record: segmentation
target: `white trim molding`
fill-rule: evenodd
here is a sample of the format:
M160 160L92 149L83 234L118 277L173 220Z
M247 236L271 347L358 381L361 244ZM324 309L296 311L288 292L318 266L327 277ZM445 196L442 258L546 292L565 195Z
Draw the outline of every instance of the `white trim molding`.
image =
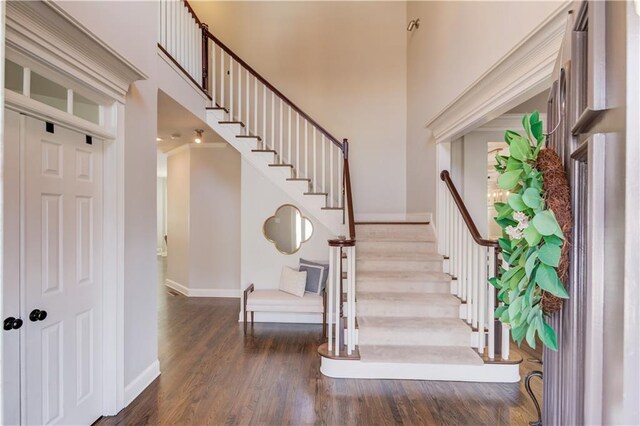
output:
M125 387L125 396L124 405L127 406L138 396L160 375L160 368L159 361L156 360L150 365Z
M231 298L241 298L241 291L237 289L195 289L189 288L181 284L169 279L165 279L165 285L170 288L180 293L185 296L190 297L208 297Z
M220 142L202 143L198 144L193 142L189 143L185 143L164 153L169 157L189 149L213 149L217 148L218 149L225 148L230 145L225 142Z
M548 88L567 23L567 14L572 3L564 2L551 16L535 29L465 90L461 94L426 123L426 127L432 131L436 143L447 142L496 118L522 102Z
M124 103L127 91L132 82L148 78L144 73L106 44L100 40L81 24L63 10L61 6L52 1L14 1L6 3L6 42L7 48L25 56L37 66L55 70L63 77L91 92L97 92L107 99L116 100Z

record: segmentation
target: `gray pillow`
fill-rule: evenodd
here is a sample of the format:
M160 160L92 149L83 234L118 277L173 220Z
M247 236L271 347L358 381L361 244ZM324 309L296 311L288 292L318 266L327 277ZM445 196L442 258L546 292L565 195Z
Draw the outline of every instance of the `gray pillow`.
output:
M300 261L299 271L306 271L307 273L305 293L320 295L326 286L329 272L329 265L325 263L313 262L301 258Z

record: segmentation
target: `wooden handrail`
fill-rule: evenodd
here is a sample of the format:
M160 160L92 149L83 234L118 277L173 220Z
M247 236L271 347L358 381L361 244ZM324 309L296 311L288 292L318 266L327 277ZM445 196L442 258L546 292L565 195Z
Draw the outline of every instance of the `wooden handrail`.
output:
M296 105L277 89L256 71L241 58L229 48L210 32L208 30L208 37L214 41L218 46L241 65L259 81L267 87L271 91L279 97L300 115L314 126L332 142L342 150L344 151L342 143L339 142L337 138L332 135L325 129L321 126L300 108Z
M447 170L443 170L440 174L441 181L444 181L452 196L474 241L480 246L496 248L500 246L496 240L490 240L482 238L474 222L463 201L453 183Z
M350 178L349 161L348 157L349 153L348 144L348 140L344 138L343 143L344 162L343 173L343 189L345 193L346 209L347 207L348 217L349 239L355 240L356 236L355 221L354 216L353 205L353 201Z

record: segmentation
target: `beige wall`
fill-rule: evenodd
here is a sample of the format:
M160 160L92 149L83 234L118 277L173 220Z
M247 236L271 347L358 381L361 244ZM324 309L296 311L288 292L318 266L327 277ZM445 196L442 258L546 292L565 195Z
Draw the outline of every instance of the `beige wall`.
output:
M189 258L190 254L189 233L190 179L190 152L186 148L178 152L168 155L167 168L167 267L166 278L175 282L186 286L189 279Z
M190 217L190 265L189 288L194 289L221 290L234 290L227 292L222 292L217 295L239 295L240 271L240 198L241 194L240 155L233 147L227 145L220 148L191 148Z
M169 153L167 178L168 234L167 278L188 290L191 296L238 296L240 285L240 183L240 155L231 146L183 146Z
M405 189L406 170L405 166L406 114L406 2L217 2L192 2L194 8L213 33L293 101L339 139L348 138L351 143L351 169L356 213L404 213L406 204Z
M498 2L474 1L446 1L440 2L408 2L407 19L421 18L420 28L407 35L407 212L435 212L437 174L436 169L435 150L430 131L424 127L426 122L451 102L493 65L529 34L560 6L560 2L540 2L520 1Z

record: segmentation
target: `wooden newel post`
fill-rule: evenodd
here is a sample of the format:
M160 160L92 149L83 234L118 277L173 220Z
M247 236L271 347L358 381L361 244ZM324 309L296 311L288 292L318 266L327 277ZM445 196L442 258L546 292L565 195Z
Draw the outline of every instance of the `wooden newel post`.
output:
M343 155L345 160L349 159L348 158L348 151L349 143L347 138L343 139Z
M202 87L204 91L208 93L208 66L209 58L208 43L209 37L208 25L204 23L201 24L202 36Z

